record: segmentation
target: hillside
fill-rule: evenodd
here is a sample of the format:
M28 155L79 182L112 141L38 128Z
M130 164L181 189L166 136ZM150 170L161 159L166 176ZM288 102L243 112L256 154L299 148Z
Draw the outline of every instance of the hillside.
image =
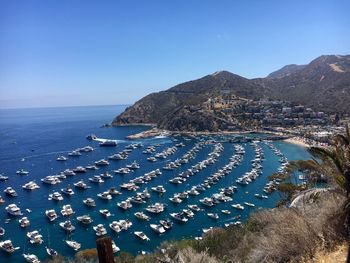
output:
M350 114L350 108L350 55L342 56L331 55L318 57L307 65L288 65L279 70L272 73L267 78L248 79L226 71L219 71L196 80L186 82L175 86L167 90L150 94L138 101L113 120L113 125L152 123L156 124L161 128L172 130L205 130L214 131L223 130L230 126L238 125L236 120L228 118L221 112L208 111L202 106L208 99L228 94L237 96L241 98L254 100L263 99L271 99L285 101L304 105L318 111L322 111L330 113L340 112Z

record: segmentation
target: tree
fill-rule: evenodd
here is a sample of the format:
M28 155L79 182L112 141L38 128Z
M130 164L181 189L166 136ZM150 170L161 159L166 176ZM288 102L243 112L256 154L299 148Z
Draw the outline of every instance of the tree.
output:
M349 234L350 226L350 134L349 127L347 124L344 134L336 134L329 142L329 146L323 147L311 147L309 151L312 157L310 160L303 160L292 162L290 165L291 171L297 170L305 174L308 180L311 181L325 176L329 181L332 184L346 196L346 200L342 207L343 213L345 213L345 225ZM350 262L350 246L348 252L348 258L347 262Z

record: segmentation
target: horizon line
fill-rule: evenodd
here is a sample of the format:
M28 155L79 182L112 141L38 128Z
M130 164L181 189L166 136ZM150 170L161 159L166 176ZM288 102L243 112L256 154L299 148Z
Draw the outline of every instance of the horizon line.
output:
M62 108L68 108L87 107L98 107L117 106L129 106L133 104L131 103L127 104L123 103L125 104L102 104L94 105L96 104L90 105L69 105L63 106L65 105L51 106L37 106L13 107L1 107L0 105L0 110L8 110L27 109L43 109Z

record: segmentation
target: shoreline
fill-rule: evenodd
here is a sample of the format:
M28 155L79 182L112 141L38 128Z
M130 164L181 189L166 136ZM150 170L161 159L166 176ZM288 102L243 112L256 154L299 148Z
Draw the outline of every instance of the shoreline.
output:
M296 145L301 146L307 148L312 147L310 146L313 146L308 143L307 143L305 139L301 137L293 136L295 137L291 137L284 140L285 142Z

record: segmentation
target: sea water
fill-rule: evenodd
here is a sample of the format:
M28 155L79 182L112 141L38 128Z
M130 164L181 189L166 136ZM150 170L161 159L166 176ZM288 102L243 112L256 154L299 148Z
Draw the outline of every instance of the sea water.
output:
M10 179L0 183L0 194L7 202L0 206L0 226L5 229L6 233L2 240L8 239L21 248L11 255L0 251L0 261L19 262L23 260L22 253L34 253L42 260L48 257L44 248L48 244L64 256L73 256L75 252L65 244L65 240L72 239L82 244L82 249L94 248L96 244L96 236L92 226L100 223L104 225L109 235L122 250L135 254L145 251L152 251L164 241L202 236L202 229L235 221L234 216L241 215L242 222L256 209L274 207L281 196L276 192L270 195L268 199L258 200L253 194L264 194L262 190L268 181L267 177L277 170L280 164L276 155L263 143L259 143L264 151L263 174L247 186L237 186L238 190L233 196L233 202L221 203L214 207L195 213L195 217L184 224L175 223L172 229L161 235L156 234L148 225L153 223L158 224L159 220L169 218L169 213L179 212L190 204L200 204L199 200L218 192L219 188L236 185L235 180L251 169L251 160L255 158L253 147L247 143L242 144L246 150L242 163L229 174L209 189L195 197L191 196L181 204L173 204L167 199L175 193L190 189L226 164L234 153L234 144L223 141L224 150L216 163L199 172L180 185L171 184L167 181L199 161L204 160L213 149L213 145L204 146L189 163L171 171L161 169L168 162L179 158L199 140L195 138L165 137L137 140L145 146L132 151L127 159L118 161L110 160L110 165L86 173L67 177L62 183L55 185L44 184L39 180L48 175L54 175L68 168L92 164L96 161L123 150L125 146L133 142L126 139L126 136L148 129L144 126L100 128L103 124L107 123L124 110L125 106L93 106L83 107L20 109L12 109L0 110L0 172ZM139 205L133 204L132 208L126 211L119 209L115 204L136 193L118 189L120 184L157 168L162 170L162 175L148 183L141 186L140 191L147 187L152 196L145 204ZM180 142L186 144L166 159L151 163L145 159L150 156L142 153L146 146L158 144L157 153ZM289 160L305 159L309 156L305 148L280 141L272 142ZM140 221L133 214L138 211L143 211L146 206L156 202L161 202L167 205L163 213L156 215L152 214L150 221ZM69 237L58 224L66 219L59 213L64 204L70 204L76 213L70 218L76 229ZM10 217L4 208L11 203L17 204L32 223L23 230L19 225L19 217ZM58 202L48 200L48 194L70 185L76 193L70 197L64 195L64 201ZM115 234L107 224L120 219L130 219L133 224L129 230ZM93 152L83 153L78 157L70 157L66 162L59 162L55 159L61 155L67 156L68 152L88 145L95 147ZM85 139L88 134L96 134L99 138L120 140L117 147L99 147L98 142ZM113 170L123 167L135 160L142 166L134 172L124 175L113 174ZM114 186L123 193L108 201L98 199L97 194ZM31 245L25 233L38 229L45 242L41 245ZM88 178L107 171L115 176L98 185L89 182ZM87 227L77 222L76 216L88 214L93 218L93 223ZM60 218L51 224L44 214L46 209L55 209ZM242 203L246 201L255 204L255 208L246 207L242 212L230 207L234 203ZM30 181L35 181L41 188L33 191L23 190L21 186ZM3 190L10 185L18 192L18 197L12 198L4 195ZM72 184L82 179L92 188L84 190L75 189ZM151 239L147 243L134 237L133 231L142 231ZM167 191L162 196L150 190L152 186L163 185ZM82 201L88 197L94 198L97 206L93 208L86 207ZM100 215L99 209L109 209L113 215L107 219ZM217 221L205 215L209 212L217 212L220 217ZM25 176L17 175L16 171L22 168L30 172ZM221 213L222 208L230 210L232 214L226 215ZM25 210L30 209L30 213Z

